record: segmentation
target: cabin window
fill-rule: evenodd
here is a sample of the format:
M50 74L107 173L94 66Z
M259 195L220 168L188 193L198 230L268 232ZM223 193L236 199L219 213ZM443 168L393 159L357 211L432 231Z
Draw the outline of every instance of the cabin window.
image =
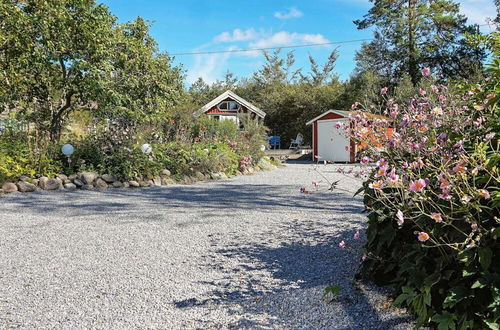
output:
M225 102L221 102L218 106L218 109L221 110L238 111L239 109L239 104L233 101L223 101Z

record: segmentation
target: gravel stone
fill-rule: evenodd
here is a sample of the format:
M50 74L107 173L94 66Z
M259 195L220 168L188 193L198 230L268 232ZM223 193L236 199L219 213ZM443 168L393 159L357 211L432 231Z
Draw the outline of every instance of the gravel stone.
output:
M330 165L290 164L283 168L220 181L205 181L190 185L174 185L131 190L115 189L88 191L77 190L69 194L62 191L41 191L31 194L1 195L0 203L0 328L45 329L361 329L407 329L414 325L411 317L389 306L386 292L369 284L353 282L365 239L354 240L353 235L358 230L364 235L366 219L360 197L352 197L361 182L336 173L337 168L351 165ZM341 285L340 295L332 299L323 299L323 291L327 285ZM326 181L316 170L332 181L340 180L336 189L329 191ZM337 247L341 239L347 243L347 249ZM300 187L310 190L311 194L299 194ZM311 185L312 180L320 183L317 191Z
M77 189L77 186L75 184L71 183L65 183L64 186L64 188L69 190L73 190Z

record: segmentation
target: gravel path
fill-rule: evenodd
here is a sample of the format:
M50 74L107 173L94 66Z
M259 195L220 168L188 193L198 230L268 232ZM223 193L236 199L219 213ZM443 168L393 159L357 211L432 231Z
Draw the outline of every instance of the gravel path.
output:
M184 328L321 329L405 329L411 326L411 318L389 307L382 292L372 287L354 284L351 280L357 269L362 241L352 239L357 229L363 234L365 222L360 199L352 197L360 182L335 173L336 165L319 166L320 171L331 180L341 179L338 190L328 192L323 181L319 191L314 191L310 181L322 179L311 164L290 164L286 168L220 181L133 190L118 189L102 191L44 192L0 196L0 328L75 329L177 329ZM327 304L321 295L328 284L342 285L341 295ZM313 190L312 194L299 194L301 185ZM342 239L348 244L346 249L337 248Z

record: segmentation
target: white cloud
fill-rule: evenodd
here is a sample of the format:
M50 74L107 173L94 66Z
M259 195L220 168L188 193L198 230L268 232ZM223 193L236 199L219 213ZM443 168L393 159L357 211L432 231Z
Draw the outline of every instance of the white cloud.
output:
M255 29L248 29L243 31L240 29L235 29L232 33L230 32L224 32L218 35L214 38L214 42L231 42L246 41L254 39L258 36L254 30Z
M468 19L468 23L477 24L482 25L487 23L487 18L494 19L496 16L496 8L492 0L459 0L461 13L465 15Z
M291 7L288 12L276 12L274 13L274 17L285 20L287 19L298 18L303 16L303 14L301 11L294 7Z
M301 43L313 44L322 43L327 43L330 41L320 34L312 34L290 33L286 31L281 31L269 36L261 39L254 42L250 43L250 48L263 48L284 46L295 45Z
M232 53L218 53L214 54L201 54L195 55L194 63L188 72L187 79L188 83L194 83L200 76L206 82L210 83L215 82L218 78L222 76L225 71L227 71L227 63ZM235 47L230 47L226 50L231 50Z

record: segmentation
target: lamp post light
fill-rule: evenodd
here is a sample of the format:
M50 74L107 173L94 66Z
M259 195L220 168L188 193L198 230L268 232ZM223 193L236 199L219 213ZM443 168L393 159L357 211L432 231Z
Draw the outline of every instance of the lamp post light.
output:
M67 158L68 160L68 166L70 166L71 162L71 157L74 152L74 147L70 144L66 144L62 146L61 151Z
M140 149L141 149L141 150L144 154L149 155L152 151L152 147L151 145L146 143L147 144L143 144Z

